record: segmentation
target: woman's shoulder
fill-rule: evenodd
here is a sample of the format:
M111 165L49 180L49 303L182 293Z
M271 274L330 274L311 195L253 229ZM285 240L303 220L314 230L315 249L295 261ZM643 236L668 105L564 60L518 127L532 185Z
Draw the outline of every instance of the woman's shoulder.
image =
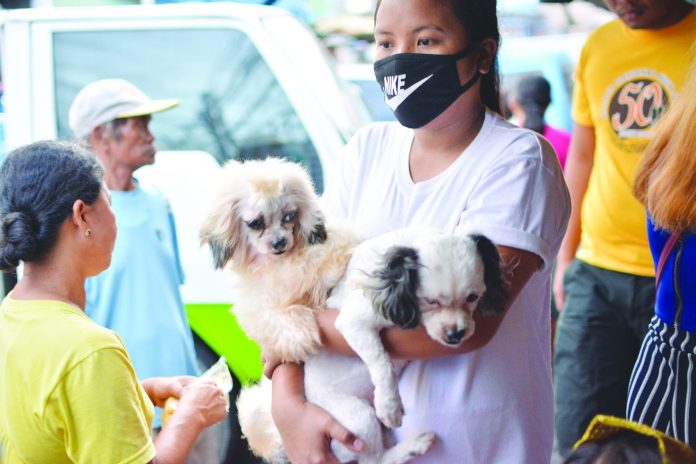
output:
M61 306L61 302L54 302L56 310L63 312L62 316L53 319L53 325L57 339L65 340L63 343L68 343L72 345L76 353L81 353L82 356L86 356L93 352L108 348L117 349L119 350L124 349L123 345L118 336L111 330L101 326L92 320L84 313L76 309L70 310L67 305Z
M13 315L12 320L15 321L12 329L21 335L18 345L28 344L25 348L36 353L41 353L42 361L48 365L63 366L69 369L96 352L106 349L113 349L125 352L124 345L114 332L97 324L76 307L62 301L44 300L17 300L9 296L3 300L2 311Z
M531 163L552 171L557 172L558 162L553 147L545 138L534 131L516 126L494 113L491 117L490 127L486 135L485 142L481 149L495 157L498 163Z

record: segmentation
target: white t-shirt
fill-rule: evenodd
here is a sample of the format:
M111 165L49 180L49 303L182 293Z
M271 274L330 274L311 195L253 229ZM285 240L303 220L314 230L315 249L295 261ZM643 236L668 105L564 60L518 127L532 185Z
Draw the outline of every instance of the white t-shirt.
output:
M439 438L427 454L413 463L544 463L550 460L553 438L553 401L550 352L550 269L566 229L570 210L570 199L556 155L548 142L531 131L513 126L489 111L481 130L475 139L453 164L434 178L414 184L409 173L409 154L414 132L395 123L374 123L360 130L346 146L338 171L329 184L324 200L329 213L347 219L367 238L408 226L430 226L446 231L483 234L497 244L530 251L544 259L543 269L533 275L508 312L496 335L485 347L468 354L410 363L401 376L400 389L405 408L403 426L395 432L398 440L422 430L433 430Z

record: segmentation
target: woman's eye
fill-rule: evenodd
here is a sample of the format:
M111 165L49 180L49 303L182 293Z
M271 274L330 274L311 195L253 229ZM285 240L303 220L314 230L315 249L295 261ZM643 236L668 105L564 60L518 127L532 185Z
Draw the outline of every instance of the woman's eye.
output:
M479 296L479 295L473 293L469 295L468 296L466 300L468 303L472 303L478 300Z
M297 216L297 211L292 211L285 214L285 215L282 220L283 223L286 223L291 222L295 220Z
M419 46L427 46L432 45L432 43L431 39L425 38L420 38L422 39L418 39L417 44Z
M246 222L247 226L253 230L260 230L264 228L265 224L263 218L257 218Z
M387 49L391 48L391 43L387 42L378 42L378 45L380 48Z

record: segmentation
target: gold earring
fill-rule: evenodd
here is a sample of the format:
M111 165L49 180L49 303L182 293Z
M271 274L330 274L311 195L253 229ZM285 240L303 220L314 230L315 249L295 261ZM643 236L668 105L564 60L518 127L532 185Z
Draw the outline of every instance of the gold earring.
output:
M84 233L85 237L90 237L91 235L91 229L87 228Z

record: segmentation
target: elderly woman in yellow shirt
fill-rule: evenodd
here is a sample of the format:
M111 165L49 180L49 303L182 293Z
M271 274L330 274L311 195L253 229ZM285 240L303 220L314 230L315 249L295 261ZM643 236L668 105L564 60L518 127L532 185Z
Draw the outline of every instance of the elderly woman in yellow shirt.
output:
M0 170L0 269L9 270L24 262L23 278L0 305L0 432L5 462L41 463L94 462L145 463L184 463L200 431L226 417L225 397L212 382L192 382L193 377L155 378L138 382L124 346L117 334L94 323L84 314L86 278L97 274L109 266L116 233L115 219L110 207L109 194L103 184L101 167L91 153L75 145L63 142L39 142L18 149L8 155ZM151 437L153 405L161 406L168 397L180 398L178 409L154 442Z

